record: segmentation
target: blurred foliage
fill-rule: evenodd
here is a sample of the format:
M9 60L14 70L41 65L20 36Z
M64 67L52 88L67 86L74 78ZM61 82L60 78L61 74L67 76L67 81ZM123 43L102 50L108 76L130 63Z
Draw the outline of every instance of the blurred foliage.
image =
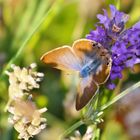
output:
M45 72L45 77L41 85L41 89L33 91L36 102L40 108L45 106L48 108L48 112L46 112L45 116L48 120L47 122L48 126L45 130L33 139L38 140L53 140L58 138L61 133L78 119L81 117L81 114L76 112L74 106L74 98L71 98L71 100L67 100L68 94L75 96L76 90L76 82L72 82L77 80L75 76L70 76L55 69L49 68L43 64L40 60L41 55L45 52L54 48L61 46L65 44L71 45L73 41L79 38L83 38L89 33L91 29L95 28L95 23L97 22L96 13L102 13L102 8L109 9L109 4L116 4L116 0L98 0L100 1L92 0L40 0L0 0L0 72L2 73L5 67L9 62L13 58L14 58L19 49L24 45L23 49L19 52L19 56L15 60L16 65L23 66L27 66L33 62L36 62L38 66L38 71ZM8 99L8 81L6 76L0 78L0 140L16 140L17 134L13 128L8 124L7 120L8 114L3 111L4 106L5 106ZM111 107L105 114L104 118L106 122L103 132L102 139L105 140L128 140L127 135L123 129L120 123L114 121L115 115L111 115L111 117L106 117L112 112L116 112ZM124 87L127 83L136 82L139 80L139 76L140 68L138 64L135 68L137 73L131 74L128 70L124 71L124 78L119 82L118 86L114 92L111 92L107 90L104 91L100 90L102 93L102 103L106 102L122 89L124 89ZM128 27L132 25L140 19L140 0L121 0L120 5L120 9L125 12L131 15L131 17L127 25ZM65 105L66 99L70 104ZM29 36L29 39L26 43L26 41ZM45 19L42 20L43 16ZM35 32L33 32L35 28ZM37 25L38 27L36 30Z

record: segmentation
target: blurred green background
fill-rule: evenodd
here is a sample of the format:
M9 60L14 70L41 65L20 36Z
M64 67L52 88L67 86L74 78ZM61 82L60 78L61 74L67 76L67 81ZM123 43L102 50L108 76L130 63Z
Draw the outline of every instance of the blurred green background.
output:
M32 139L37 140L56 140L61 133L75 122L80 119L82 114L76 111L74 106L75 102L76 84L76 75L68 75L58 70L50 68L39 61L43 53L52 49L66 44L71 45L75 39L83 38L93 29L95 29L95 23L98 22L95 14L102 13L103 8L109 10L109 4L115 4L117 0L46 0L0 0L0 72L3 73L5 67L13 57L15 65L24 66L29 66L31 63L36 62L38 66L38 71L45 73L44 81L43 79L40 89L32 91L33 92L33 96L39 108L43 107L47 107L48 111L44 114L47 119L47 128L37 136ZM104 116L105 122L102 129L102 140L127 140L131 138L133 140L140 140L140 128L138 131L139 135L135 136L131 135L131 131L124 117L128 115L128 107L120 103L106 111ZM8 77L4 75L0 79L0 140L17 140L17 133L7 121L8 113L4 113L3 109L8 101ZM130 14L130 19L126 26L129 27L140 19L140 0L121 0L120 10ZM132 74L127 69L124 73L124 78L119 83L115 91L107 91L112 97L120 91L133 83L139 81L140 74L140 68L138 64ZM86 126L79 127L82 134L86 131ZM125 108L125 111L117 107L119 106ZM18 55L16 56L19 49L21 49ZM139 99L138 104L140 100L140 95L138 94ZM140 109L135 112L140 113ZM139 126L140 124L140 116L139 118ZM131 117L135 120L134 116ZM130 127L136 127L134 125ZM140 90L136 91L139 93Z

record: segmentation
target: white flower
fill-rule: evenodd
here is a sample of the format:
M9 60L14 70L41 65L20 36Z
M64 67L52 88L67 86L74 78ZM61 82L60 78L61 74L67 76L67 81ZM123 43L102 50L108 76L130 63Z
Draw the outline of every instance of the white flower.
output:
M28 68L23 68L21 69L20 67L13 64L12 63L11 68L14 70L10 72L8 71L6 71L6 73L9 77L9 83L10 83L9 87L8 91L9 89L9 99L8 104L6 108L7 109L8 107L15 98L22 98L27 95L29 95L29 91L33 89L34 88L39 88L39 86L38 81L39 83L42 79L44 75L43 73L37 72L33 70L36 66L36 64L35 63L31 64Z
M32 70L37 66L34 63L32 64L27 68L22 68L22 69L19 67L15 65L12 65L11 67L13 70L13 72L7 72L7 73L9 76L9 81L11 85L15 85L18 84L20 89L22 90L26 90L26 91L30 90L34 88L39 88L39 86L38 82L39 82L43 79L41 78L45 75L43 73L39 73L35 71Z
M16 99L9 108L8 111L13 115L9 118L9 122L11 122L14 126L14 127L19 133L19 137L17 138L22 139L28 140L31 136L32 137L37 134L43 129L46 127L45 121L46 123L46 118L42 118L42 113L46 112L47 110L46 108L38 109L36 108L35 104L31 101L30 100L24 101L20 99Z
M42 79L44 75L43 73L40 73L33 70L36 66L37 65L33 63L27 68L22 68L22 69L18 66L13 65L10 67L14 70L12 72L6 71L6 73L9 77L9 82L10 84L8 89L9 93L9 100L7 104L6 109L7 110L11 113L11 115L8 119L9 123L11 123L19 134L18 138L21 139L27 140L31 137L38 134L40 131L46 127L46 118L44 118L43 119L42 114L48 110L46 108L38 109L37 108L35 104L35 103L32 102L32 96L30 92L33 88L39 88L39 83Z

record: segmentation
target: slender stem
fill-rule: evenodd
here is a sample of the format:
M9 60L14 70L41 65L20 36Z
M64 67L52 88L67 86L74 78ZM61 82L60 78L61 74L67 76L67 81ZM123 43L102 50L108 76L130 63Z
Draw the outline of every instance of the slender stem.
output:
M89 118L92 113L94 112L94 108L97 98L99 95L99 93L96 93L96 94L92 100L90 102L87 107L87 111L84 116L85 118ZM96 109L96 108L95 107L95 109Z
M101 100L102 94L100 88L99 90L98 97L96 109L97 109L101 106L100 103L101 105Z
M121 6L120 1L121 0L117 0L116 6L117 10L120 10L120 4Z
M81 120L77 122L69 128L60 136L60 140L61 140L67 136L72 132L85 123Z
M100 128L96 128L98 127L96 126L94 134L95 132L95 134L92 139L93 140L100 140Z
M138 82L129 88L122 92L118 95L115 97L110 101L104 105L102 106L100 110L102 111L109 107L110 106L115 103L122 98L128 94L132 93L132 91L139 87L140 87L140 81Z
M93 100L95 101L95 98L97 97L93 98L94 99L88 104L87 108L87 111L84 116L86 117L84 118L89 118L91 114L93 111L93 104L94 106L93 102L94 104Z
M64 1L62 0L57 0L52 6L50 9L43 17L40 21L28 35L21 45L19 49L13 58L11 59L3 70L1 76L3 76L6 69L7 70L10 66L10 65L16 61L19 57L23 50L26 46L28 42L29 42L32 37L38 30L43 23L46 22L49 24L52 19L52 15L54 18L54 16L58 11L60 9L61 3Z

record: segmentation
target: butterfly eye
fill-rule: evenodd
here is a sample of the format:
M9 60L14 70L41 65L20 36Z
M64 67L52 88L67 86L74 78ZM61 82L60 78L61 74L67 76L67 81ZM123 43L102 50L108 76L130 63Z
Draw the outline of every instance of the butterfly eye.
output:
M94 43L93 41L93 47L99 46L98 45L98 43L96 42Z
M107 67L109 64L109 62L106 62Z

